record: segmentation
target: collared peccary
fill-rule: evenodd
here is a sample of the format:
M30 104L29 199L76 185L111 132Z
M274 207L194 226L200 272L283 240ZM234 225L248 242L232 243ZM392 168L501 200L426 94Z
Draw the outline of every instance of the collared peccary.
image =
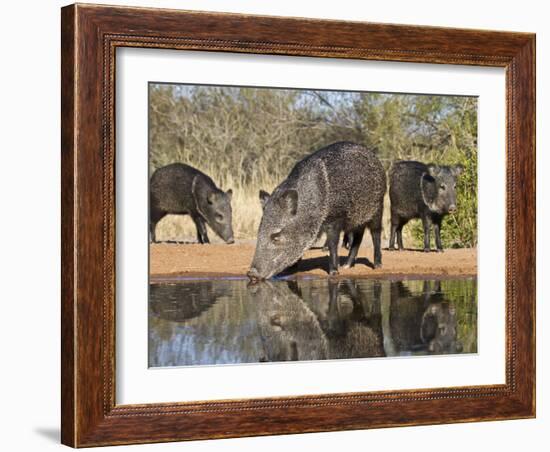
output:
M434 228L437 251L443 251L441 240L441 224L444 217L449 213L455 212L457 208L456 193L457 178L462 171L462 166L441 166L433 164L426 164L415 161L399 161L393 164L389 174L390 182L389 190L391 205L391 229L389 249L393 251L396 237L399 250L403 250L402 233L403 226L411 219L418 218L422 219L424 234L424 251L430 252L430 230L432 223Z
M156 243L156 236L155 231L157 223L167 214L189 214L196 225L199 244L209 243L206 226L207 223L226 243L234 243L232 224L232 211L231 207L232 189L225 192L219 189L209 176L188 165L179 163L174 163L158 169L153 173L150 183L150 229L152 241Z
M248 275L252 280L266 279L279 273L300 259L305 250L309 249L322 232L327 233L329 249L329 273L335 275L338 271L337 247L341 231L354 233L346 266L354 265L365 227L370 228L374 246L374 267L381 266L380 238L384 194L386 189L386 176L381 163L373 151L355 143L339 142L320 149L297 163L287 178L274 191L266 201L259 229L255 254Z

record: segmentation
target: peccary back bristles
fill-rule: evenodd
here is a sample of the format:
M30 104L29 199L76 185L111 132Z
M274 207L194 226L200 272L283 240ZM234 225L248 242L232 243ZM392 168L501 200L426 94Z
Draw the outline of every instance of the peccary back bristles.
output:
M259 229L256 251L249 274L252 279L265 279L277 274L300 259L305 250L309 248L321 233L327 233L329 248L329 272L336 273L338 266L337 245L341 231L353 233L354 242L350 248L349 266L353 266L365 227L371 230L375 243L375 264L379 265L381 260L379 246L384 193L386 189L386 179L383 167L373 151L357 144L346 142L339 142L320 149L297 163L288 176L264 202L264 211Z

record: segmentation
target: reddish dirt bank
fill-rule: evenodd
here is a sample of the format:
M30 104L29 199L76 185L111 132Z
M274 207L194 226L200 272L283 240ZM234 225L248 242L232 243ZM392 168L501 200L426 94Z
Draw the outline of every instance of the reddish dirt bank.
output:
M244 276L248 270L254 253L255 242L244 242L231 245L219 244L200 245L196 244L178 244L164 243L150 245L150 268L152 280L169 279L173 277L226 276ZM383 250L383 267L375 270L370 267L373 256L372 249L363 246L359 252L359 256L356 266L350 269L340 269L340 277L388 277L393 276L404 277L408 276L425 277L462 277L477 275L477 252L476 248L466 249L449 249L442 253L426 253L416 250L411 250L399 252ZM292 274L298 277L305 275L327 276L327 254L320 249L313 249L306 252L303 259ZM340 253L342 263L348 251L341 248Z

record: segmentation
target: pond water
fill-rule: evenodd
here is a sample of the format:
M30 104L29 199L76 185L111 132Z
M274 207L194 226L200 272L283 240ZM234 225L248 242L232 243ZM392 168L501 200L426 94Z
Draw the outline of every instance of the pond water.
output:
M277 280L250 285L247 280L190 280L150 285L149 312L149 367L156 367L337 359L468 353L477 353L477 279L432 280L313 279Z

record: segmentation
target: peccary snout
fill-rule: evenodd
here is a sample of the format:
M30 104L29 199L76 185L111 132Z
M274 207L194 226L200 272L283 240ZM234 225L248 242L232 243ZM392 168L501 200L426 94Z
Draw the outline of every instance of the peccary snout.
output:
M257 282L263 279L257 269L253 267L251 267L249 271L247 273L248 278L253 282Z
M220 236L226 243L230 244L234 243L234 236L232 226L232 211L231 207L232 189L225 192L218 189L211 190L203 186L195 188L197 207L200 214L216 234Z

